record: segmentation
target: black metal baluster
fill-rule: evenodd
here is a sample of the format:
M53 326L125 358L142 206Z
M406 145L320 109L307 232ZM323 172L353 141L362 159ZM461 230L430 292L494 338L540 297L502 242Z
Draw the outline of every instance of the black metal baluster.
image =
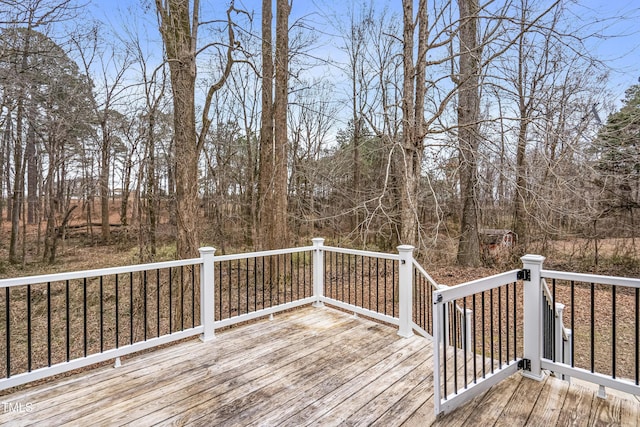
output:
M591 289L590 287L591 292L590 299L591 304L590 311L591 316L590 329L590 336L591 340L590 347L590 368L592 373L595 372L595 311L595 284L591 282Z
M100 331L100 352L102 353L104 350L104 300L103 277L105 276L99 276L99 299L100 297L99 305L100 315L99 313Z
M616 379L616 341L617 343L616 334L616 286L614 285L611 287L612 291L612 340L611 344L612 354L612 377Z
M425 279L423 279L423 289L426 294L426 311L429 313L426 317L428 329L427 332L431 331L432 334L435 334L435 331L433 331L432 317L433 313L433 296L431 290L431 284Z
M468 372L467 374L468 369L467 358L468 353L467 338L469 332L467 329L467 297L463 297L463 316L462 320L463 320L462 328L463 334L462 333L463 354L464 360L463 358L464 376L464 388L467 388L468 382Z
M262 279L262 307L264 310L265 306L265 261L264 257L261 257L262 261L262 275L261 273Z
M413 290L412 290L414 297L412 301L412 320L420 326L424 328L424 325L421 324L420 314L421 294L418 289L419 285L417 281L417 277L414 270L413 285Z
M552 283L551 296L552 301L550 303L550 313L551 319L550 326L551 330L549 334L551 338L550 346L551 352L551 360L556 361L556 319L555 312L556 290L556 279L552 279Z
M473 316L472 322L473 342L473 371L474 383L477 383L477 324L476 326L477 321L476 317L477 313L476 302L476 295L475 292L472 296Z
M253 262L254 292L254 311L257 311L257 303L258 299L257 292L257 258L255 257L253 258Z
M161 284L160 277L160 269L156 269L156 306L157 312L156 321L157 337L160 337L160 324L161 324L160 320L161 316L160 305Z
M232 266L231 261L230 259L227 263L227 267L228 289L228 317L231 318L232 316L232 308L231 310L232 302Z
M364 256L360 256L360 263L361 269L360 273L361 289L361 304L363 308L365 307L364 296Z
M307 252L304 252L303 255L302 269L303 279L303 298L306 298L308 294L307 293L307 273L308 275L307 268Z
M340 286L342 294L342 296L340 299L341 301L346 302L345 299L345 293L344 266L344 253L341 253L340 277L339 278L341 286Z
M323 259L324 267L323 265L325 275L324 286L324 293L326 297L334 298L331 292L332 286L332 273L331 266L332 252L325 252ZM312 270L313 272L313 267Z
M518 326L517 319L517 282L514 282L513 285L513 322L514 328L513 326L514 349L514 356L513 361L517 360L517 324Z
M69 280L65 280L65 295L66 317L66 362L70 361L70 297Z
M284 274L285 264L283 260L283 255L279 254L274 256L276 261L276 280L277 284L276 289L277 289L276 296L276 306L283 303L283 293L284 295L284 302L286 302L286 284L284 278L283 279ZM283 286L281 287L281 281Z
M170 267L169 270L169 334L173 333L173 294L172 290L173 286L173 268Z
M494 366L495 364L494 355L494 302L493 287L490 291L490 351L491 369L491 373L494 373Z
M383 299L384 305L384 313L386 316L387 312L387 308L388 302L387 297L388 293L387 286L387 268L388 260L385 259L383 262L384 262L384 295Z
M87 323L87 280L86 276L83 280L83 351L84 357L87 357L88 338Z
M447 323L447 316L446 303L444 303L442 313L442 329L444 333L443 336L443 375L444 397L446 401L447 395L447 341L446 336L448 328L446 327ZM436 351L440 351L437 348Z
M458 339L458 327L457 320L458 316L457 309L457 304L456 300L452 300L451 305L453 326L453 364L454 386L454 393L457 394L458 390L458 381L457 368L458 364L457 361Z
M292 302L294 299L294 266L293 253L289 253L290 273L290 296ZM299 297L299 291L297 297L298 299Z
M115 273L115 347L119 349L119 275Z
M51 282L47 282L47 363L50 368L52 361L52 336L51 315L52 315L51 308ZM7 322L7 331L9 328ZM7 302L8 305L8 299Z
M367 257L368 261L368 291L369 289L368 296L368 309L372 309L371 298L373 292L372 291L371 269L371 257Z
M391 263L392 267L392 317L395 317L396 297L396 292L395 294L396 286L396 281L395 268L396 264L393 260Z
M147 272L145 269L143 272L143 294L144 292L143 301L143 323L144 321L143 329L144 341L147 341L148 337L147 324L148 319L147 310L148 306L147 297Z
M184 300L184 267L182 264L180 267L180 323L181 321L180 330L183 331L184 329L184 319L185 315Z
M509 333L510 329L509 320L509 285L505 286L506 295L507 294L504 306L506 311L505 316L507 329L505 332L507 345L505 351L506 349L506 356L505 360L508 364L509 360ZM514 358L515 360L515 356L514 354Z
M348 282L348 296L347 300L350 305L351 303L351 255L347 255L347 262Z
M223 296L222 289L223 291L222 282L223 275L222 273L223 267L223 263L219 263L219 265L217 269L218 277L217 283L218 289L216 293L216 298L218 298L218 302L219 308L216 314L221 321L223 318L223 310L222 312L223 304ZM205 319L201 319L202 322Z
M270 301L270 307L273 307L273 274L272 276L273 270L273 257L269 255L269 289L270 297L269 295Z
M379 266L379 258L376 258L376 272L375 276L376 280L376 312L380 313L379 308L379 271L380 273Z
M194 328L195 326L195 296L196 292L195 287L196 287L195 272L195 265L192 265L190 269L191 273L191 285L192 293L191 298L192 296L191 307L191 314L192 323L191 327Z
M498 289L498 347L498 351L499 359L498 368L501 369L503 364L502 353L502 295L502 285Z
M280 265L280 259L282 259L282 275L279 274L279 278L282 277L282 281L284 294L284 298L283 303L287 303L287 275L286 268L287 264L286 259L286 254L281 254L283 255L278 255L278 265Z
M10 379L11 373L11 340L10 336L11 334L10 311L10 288L6 286L5 291L5 296L6 304L5 308L6 330L6 347L7 373L6 377ZM50 349L50 342L49 347Z
M134 304L133 297L133 272L129 272L129 305L130 327L130 344L133 344L134 340L134 311L133 302Z
M635 380L636 378L636 386L640 381L640 357L638 357L638 348L640 345L640 289L636 287L635 291L636 295L636 332L635 334L636 344L634 347L634 352L636 371Z
M245 278L246 286L245 284L246 294L246 312L249 313L249 259L245 257Z
M483 374L482 377L485 378L486 376L486 341L485 337L486 333L486 327L485 320L486 316L485 309L485 290L481 294L481 306L482 316L481 321L482 329L481 327L482 333L482 370Z
M31 319L32 315L31 296L31 287L30 283L27 287L27 360L27 369L30 373L32 369L32 328Z

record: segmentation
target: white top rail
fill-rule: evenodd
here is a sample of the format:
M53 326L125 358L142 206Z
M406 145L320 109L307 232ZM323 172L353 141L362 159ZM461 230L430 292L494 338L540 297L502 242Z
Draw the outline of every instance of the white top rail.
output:
M433 287L436 289L442 289L443 287L444 286L438 284L414 258L413 263L414 267L431 285Z
M79 279L120 274L133 272L154 270L201 264L202 258L193 258L191 259L181 260L142 264L81 271L58 273L51 274L2 279L0 281L0 288L4 288L18 286L51 282L56 282Z
M461 284L453 287L448 287L434 291L434 295L438 295L443 298L439 301L434 297L434 302L440 302L444 303L489 290L512 283L517 282L517 274L519 270L518 269L484 278L479 279Z
M321 248L326 251L331 252L341 253L353 255L364 256L375 258L385 259L399 261L400 259L399 254L392 254L379 252L359 250L349 249L327 246L322 246Z
M307 247L290 248L273 250L253 252L247 253L229 254L227 255L215 256L215 262L219 262L226 261L242 259L251 258L263 257L276 255L280 255L292 253L297 253L311 251L316 248L313 246L305 246Z
M634 278L629 278L610 276L591 274L577 273L547 270L541 270L541 277L548 279L562 280L589 283L609 285L630 287L635 288L640 288L640 279Z

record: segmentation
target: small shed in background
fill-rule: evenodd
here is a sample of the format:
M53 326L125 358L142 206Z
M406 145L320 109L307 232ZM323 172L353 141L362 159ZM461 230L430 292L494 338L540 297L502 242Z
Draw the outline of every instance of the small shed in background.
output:
M518 238L516 233L508 229L479 229L479 235L482 252L495 257L504 252L508 252L516 246Z

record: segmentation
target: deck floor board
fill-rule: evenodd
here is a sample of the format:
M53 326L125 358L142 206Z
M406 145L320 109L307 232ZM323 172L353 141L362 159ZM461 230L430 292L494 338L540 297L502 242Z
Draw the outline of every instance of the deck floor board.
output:
M263 320L218 332L215 340L203 343L196 339L158 350L125 358L121 368L103 367L0 396L0 402L29 404L30 412L0 411L0 425L136 425L298 426L313 425L393 426L536 425L638 425L640 418L640 402L612 395L605 399L597 398L592 390L548 376L540 382L524 378L518 372L450 413L436 419L433 407L432 341L416 336L408 339L399 337L395 328L328 308L305 308L277 315L274 320Z

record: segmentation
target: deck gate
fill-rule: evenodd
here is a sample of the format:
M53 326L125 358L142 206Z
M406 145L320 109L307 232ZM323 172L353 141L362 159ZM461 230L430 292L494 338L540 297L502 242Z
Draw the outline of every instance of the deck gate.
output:
M523 356L525 347L523 326L525 313L523 280L519 279L520 271L514 270L509 272L470 282L453 287L438 289L433 292L434 388L435 415L450 411L483 392L520 369L530 367L530 363ZM534 315L531 321L539 323L539 318ZM538 351L529 347L528 351Z

